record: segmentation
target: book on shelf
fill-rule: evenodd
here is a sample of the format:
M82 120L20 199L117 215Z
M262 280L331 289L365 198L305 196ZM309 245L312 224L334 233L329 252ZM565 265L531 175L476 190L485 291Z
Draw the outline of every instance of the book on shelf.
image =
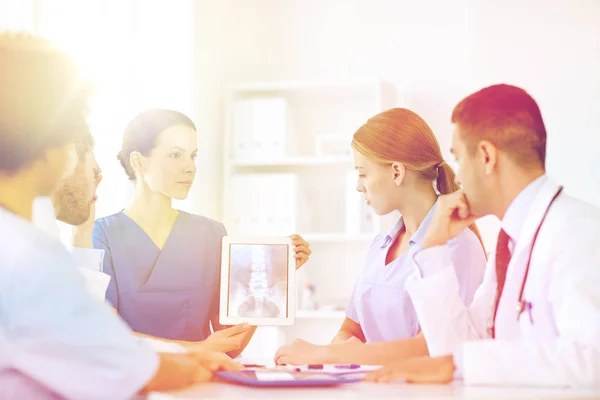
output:
M271 236L288 235L296 230L296 218L295 214L296 204L296 175L287 173L271 174L239 174L233 177L231 183L232 195L230 199L232 214L227 227L231 234L259 236Z
M286 148L291 146L289 142L290 124L290 116L288 102L284 97L254 97L256 98L240 99L235 101L233 109L233 128L234 158L238 161L246 161L270 159L283 159L286 155Z

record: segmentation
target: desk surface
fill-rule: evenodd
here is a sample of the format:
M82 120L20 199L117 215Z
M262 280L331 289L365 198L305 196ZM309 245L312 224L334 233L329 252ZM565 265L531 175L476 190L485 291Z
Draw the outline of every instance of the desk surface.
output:
M385 384L363 383L341 385L337 387L315 389L309 388L263 389L219 383L211 383L197 386L188 390L171 394L155 393L148 396L149 400L198 399L259 399L263 400L274 399L296 400L345 399L380 399L413 397L424 399L495 399L499 400L514 399L600 399L600 390L551 389L480 387L466 387L459 382L455 382L449 385L412 385L401 383Z

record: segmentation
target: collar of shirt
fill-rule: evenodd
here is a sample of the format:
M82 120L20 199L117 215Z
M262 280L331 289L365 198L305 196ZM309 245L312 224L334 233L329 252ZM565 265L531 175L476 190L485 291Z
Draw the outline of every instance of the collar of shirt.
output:
M515 244L518 240L520 235L530 208L535 199L535 197L541 188L548 180L547 175L543 175L533 181L521 191L509 206L502 220L502 229L507 233L510 238L509 245L509 249L512 255Z
M36 197L34 201L32 209L32 221L35 226L58 240L60 236L59 228L57 224L55 210L52 201L50 197Z
M417 245L421 246L423 242L437 204L437 201L429 211L415 233L414 233L409 242L409 245L417 244ZM401 230L404 226L403 217L400 217L394 226L386 233L380 246L380 248L385 248L389 246L395 239Z

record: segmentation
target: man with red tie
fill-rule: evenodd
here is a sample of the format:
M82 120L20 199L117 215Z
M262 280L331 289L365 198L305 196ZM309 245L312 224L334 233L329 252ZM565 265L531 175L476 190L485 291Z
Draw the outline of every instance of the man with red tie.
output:
M366 379L376 381L403 379L413 382L449 382L459 372L467 384L579 387L600 387L600 210L568 195L545 172L546 132L541 113L534 99L522 89L507 85L495 85L481 90L465 98L453 109L452 120L455 126L452 149L459 166L457 177L463 187L461 191L441 197L421 251L414 255L420 277L406 284L414 304L431 357L408 359L391 364L369 375ZM462 230L478 218L492 213L503 222L496 248L488 263L484 279L470 307L465 307L459 299L457 282L452 265L446 265L441 261L450 259L442 254Z

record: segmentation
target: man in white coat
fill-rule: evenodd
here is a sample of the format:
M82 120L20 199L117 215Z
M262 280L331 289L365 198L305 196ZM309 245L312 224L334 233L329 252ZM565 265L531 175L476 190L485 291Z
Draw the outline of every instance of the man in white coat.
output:
M546 132L539 108L533 98L519 87L496 85L481 90L462 100L453 110L452 121L455 127L451 149L460 167L457 176L463 190L441 198L422 250L415 255L417 278L406 285L415 306L431 357L409 359L391 364L369 375L366 380L379 381L402 379L413 382L449 382L458 371L466 384L512 385L571 387L600 387L600 210L568 195L545 173ZM477 218L491 213L502 221L497 247L489 260L484 279L470 307L464 307L458 295L458 286L452 266L439 261L451 259L441 254L454 237Z

